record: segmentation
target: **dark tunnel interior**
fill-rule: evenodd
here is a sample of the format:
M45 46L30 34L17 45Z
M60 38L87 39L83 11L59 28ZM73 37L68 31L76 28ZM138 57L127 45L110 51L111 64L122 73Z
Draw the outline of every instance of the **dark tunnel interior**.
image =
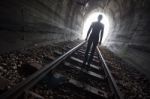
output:
M146 75L149 80L150 78L150 23L150 0L1 0L0 3L0 54L11 51L15 50L19 50L23 48L46 45L53 43L66 41L70 41L78 39L81 39L82 34L83 30L84 22L89 15L94 12L98 12L103 13L108 17L109 21L109 31L104 43L103 42L103 46L105 46L114 53L128 63L138 70Z
M149 20L150 15L149 8L150 1L148 0L116 0L60 0L62 1L57 0L53 1L54 0L34 0L30 1L22 0L1 0L0 5L0 13L1 11L0 20L0 43L1 47L0 52L3 53L7 51L13 50L36 45L47 44L54 42L60 42L68 40L73 40L78 38L82 35L83 23L86 18L91 12L95 12L97 11L105 13L108 16L110 25L109 33L105 41L105 45L112 51L136 67L150 77L149 75L150 69L149 65L150 63L149 59L150 57L150 39L149 30L150 32L149 26L150 18Z

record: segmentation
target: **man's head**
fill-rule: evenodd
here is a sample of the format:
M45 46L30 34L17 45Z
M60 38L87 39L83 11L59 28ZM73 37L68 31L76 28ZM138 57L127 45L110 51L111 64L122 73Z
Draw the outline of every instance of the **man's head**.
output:
M104 17L100 14L98 17L98 18L99 23L102 19Z

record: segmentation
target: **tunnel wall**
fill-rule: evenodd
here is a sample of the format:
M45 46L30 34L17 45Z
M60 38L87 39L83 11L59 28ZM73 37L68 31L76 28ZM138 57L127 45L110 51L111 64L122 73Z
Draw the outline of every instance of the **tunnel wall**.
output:
M150 30L149 26L150 20L150 14L149 10L150 0L91 0L85 5L79 5L74 1L82 1L80 0L22 0L1 0L0 3L0 47L0 53L17 49L36 46L46 44L50 44L54 42L58 42L75 39L81 36L82 26L83 28L83 22L84 16L91 11L98 8L103 9L106 14L107 14L111 21L109 34L104 45L108 47L112 51L126 61L131 64L144 73L150 78L150 66L149 68L150 60L149 62L150 54Z
M149 62L150 54L150 30L149 26L150 20L150 1L148 0L92 0L88 2L88 6L86 6L86 15L91 12L94 11L103 11L101 12L108 16L110 25L109 32L109 33L105 40L103 44L105 46L117 55L127 62L132 66L133 66L146 75L150 80L150 66L149 68L150 60Z
M35 45L50 44L54 42L59 42L69 40L77 39L80 35L81 28L82 22L82 15L80 11L80 6L76 4L73 0L1 0L0 3L0 47L0 53L1 53L12 50L29 47L33 47Z
M130 64L135 67L142 72L146 74L149 79L150 77L150 66L149 68L150 60L149 62L150 54L150 30L149 26L150 20L150 10L149 12L150 6L150 1L148 0L111 0L108 5L106 11L112 13L113 20L114 24L110 24L114 26L113 27L110 32L104 45L108 47L108 48L119 56Z

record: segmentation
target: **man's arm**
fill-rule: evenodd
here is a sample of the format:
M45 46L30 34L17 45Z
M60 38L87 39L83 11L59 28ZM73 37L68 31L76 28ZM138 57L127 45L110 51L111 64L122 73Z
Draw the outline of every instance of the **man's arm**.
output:
M94 24L92 24L89 29L85 40L87 40L89 35L91 32L93 25Z
M103 36L104 28L104 24L101 31L100 41L99 44L101 45L102 40Z

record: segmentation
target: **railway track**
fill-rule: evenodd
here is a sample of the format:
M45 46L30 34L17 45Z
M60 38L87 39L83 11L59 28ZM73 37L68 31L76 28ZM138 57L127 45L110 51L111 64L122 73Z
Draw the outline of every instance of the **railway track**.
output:
M49 57L49 60L52 60L52 62L46 65L41 69L36 72L20 83L15 87L8 91L0 95L0 99L52 99L60 99L58 98L65 99L77 99L75 98L84 99L92 99L90 98L99 99L123 99L123 98L112 75L111 74L107 65L98 47L97 48L95 53L94 56L92 64L88 67L82 65L84 57L84 55L86 47L86 43L82 42L75 47L74 48L70 47L72 46L63 48L64 51L55 51L55 53L54 57ZM69 51L66 50L70 49ZM66 53L63 52L67 51Z

